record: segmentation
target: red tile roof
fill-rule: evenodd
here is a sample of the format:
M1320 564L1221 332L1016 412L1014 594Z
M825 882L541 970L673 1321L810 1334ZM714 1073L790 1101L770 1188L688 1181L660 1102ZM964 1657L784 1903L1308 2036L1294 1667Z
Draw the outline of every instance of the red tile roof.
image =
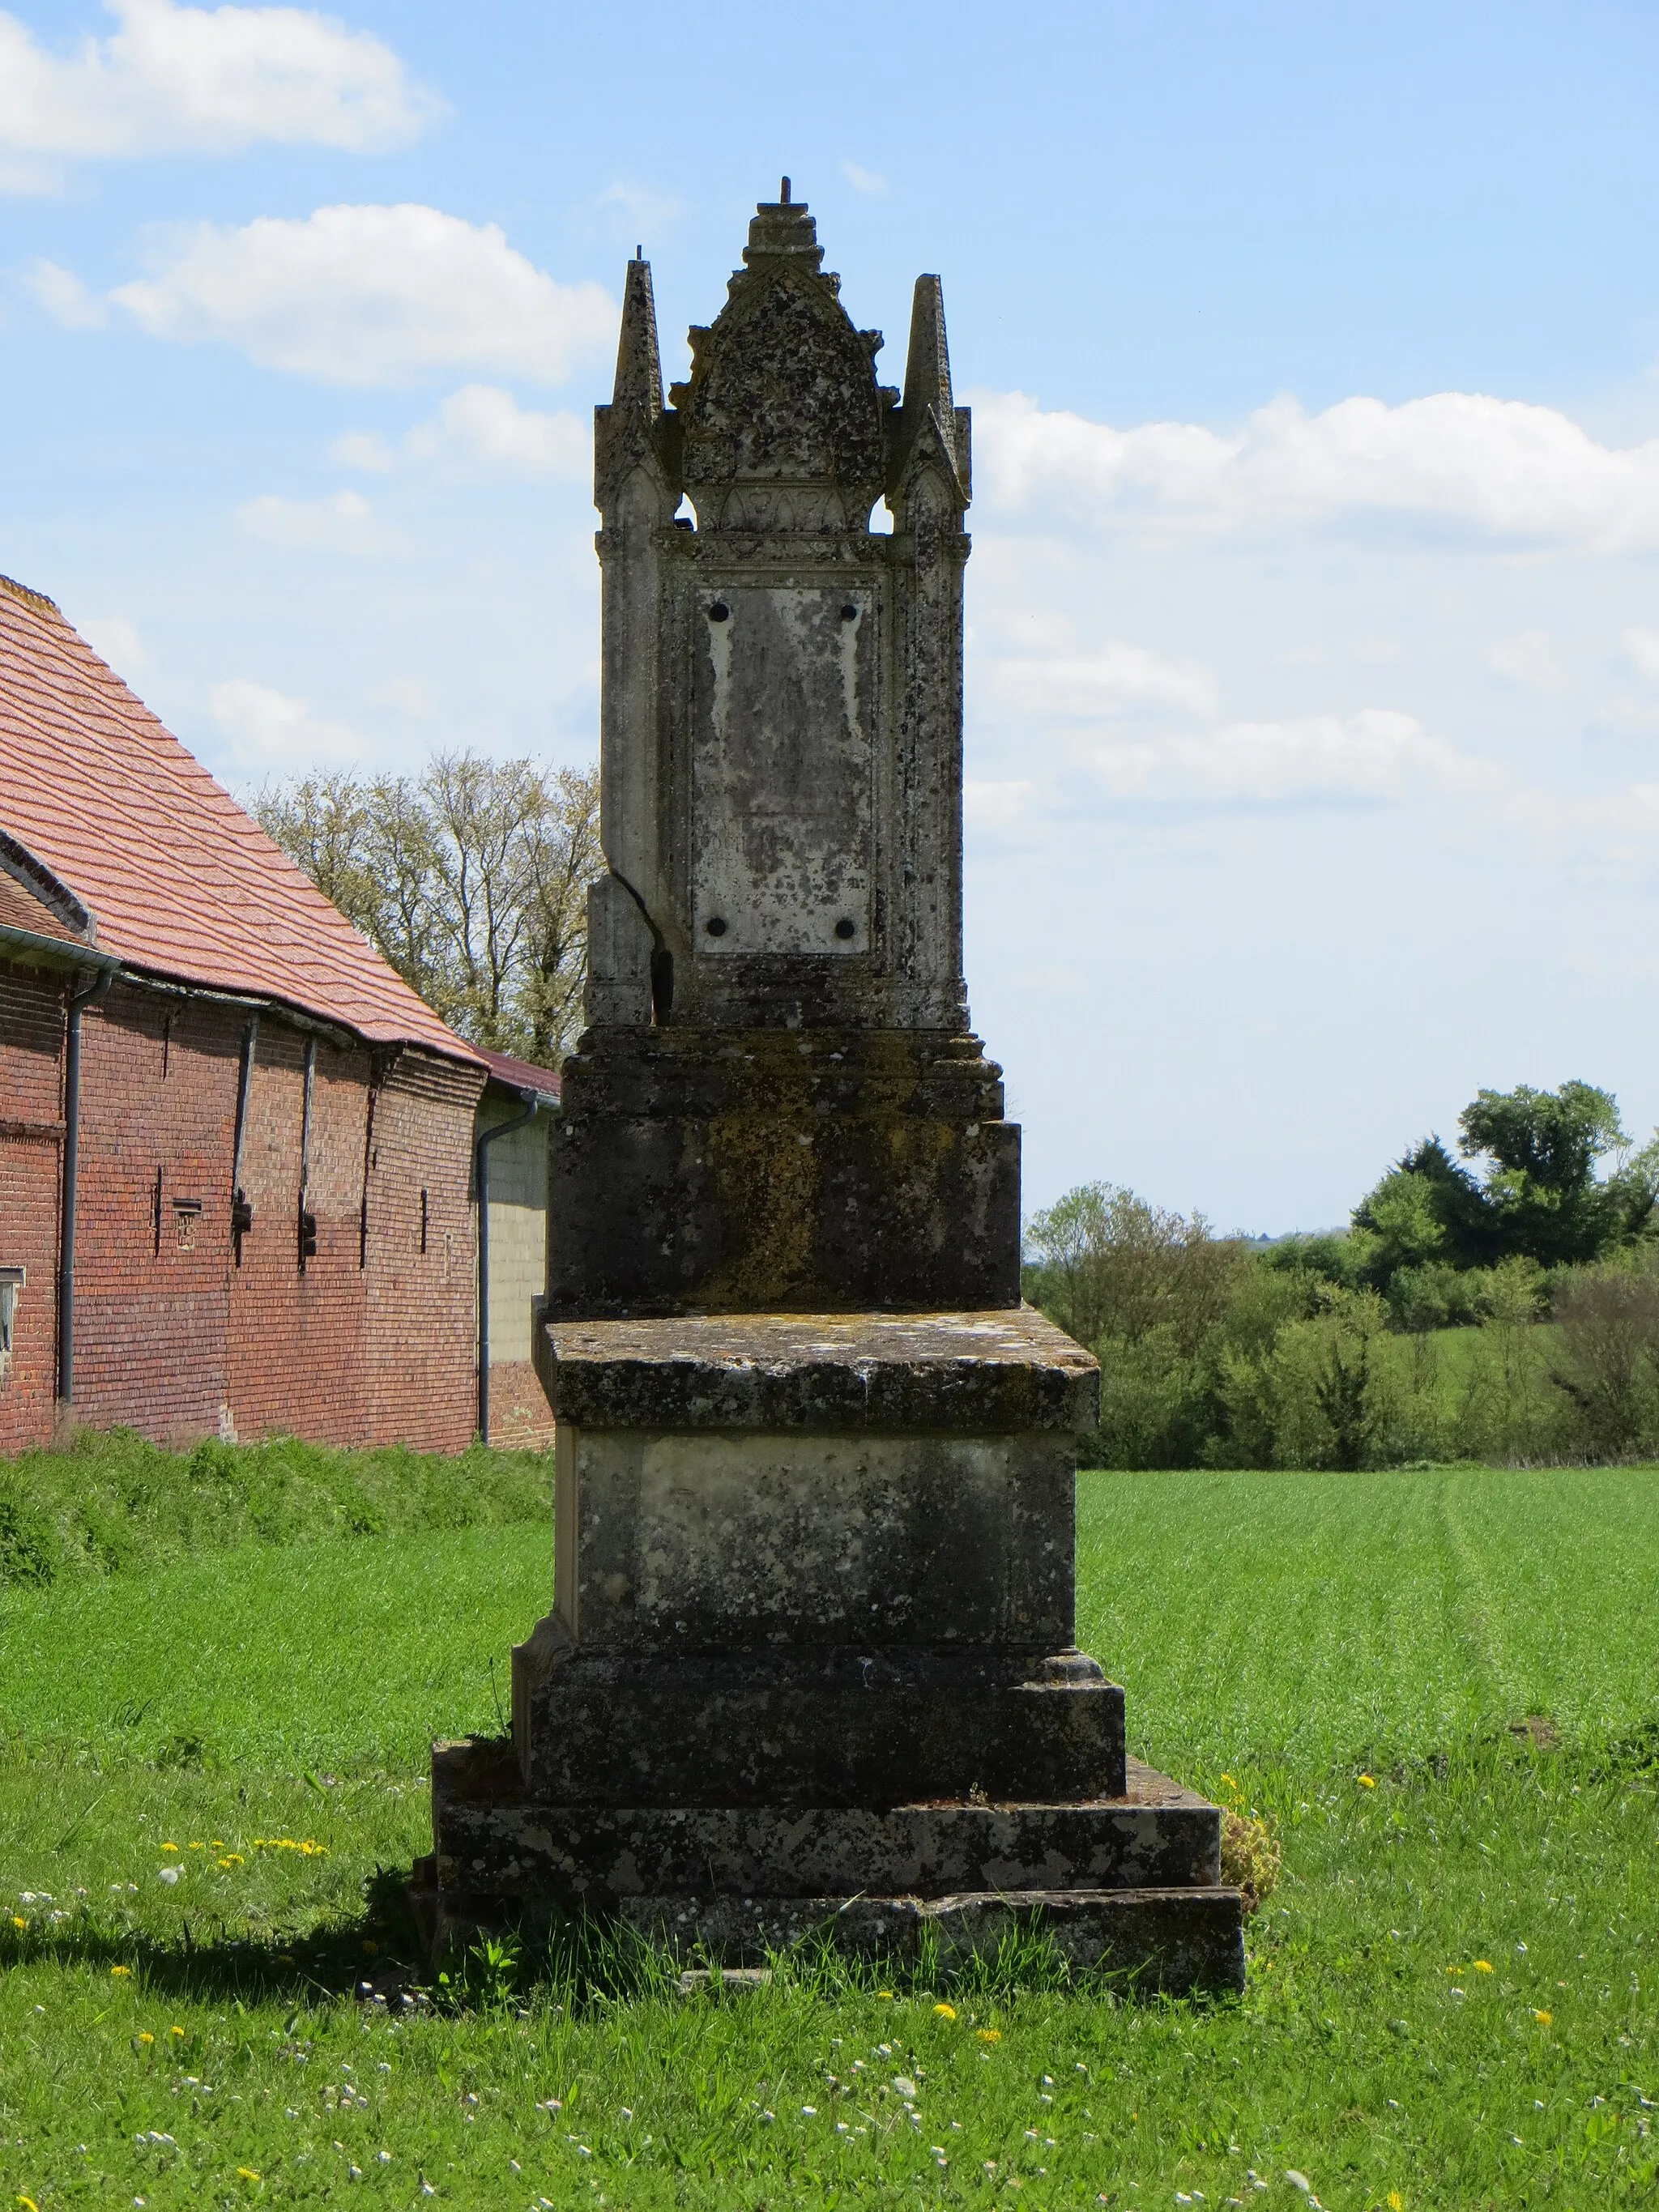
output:
M478 1056L430 1011L301 872L81 638L50 599L0 578L0 825L63 881L93 913L98 948L133 967L232 993L270 998L351 1030L373 1042L410 1042L473 1063Z
M44 901L0 866L0 929L18 930L34 936L50 939L68 946L76 946L83 942ZM4 944L0 942L0 957L4 956Z
M557 1099L562 1097L562 1079L558 1072L527 1062L514 1056L477 1048L477 1056L488 1065L493 1079L520 1091L533 1090Z

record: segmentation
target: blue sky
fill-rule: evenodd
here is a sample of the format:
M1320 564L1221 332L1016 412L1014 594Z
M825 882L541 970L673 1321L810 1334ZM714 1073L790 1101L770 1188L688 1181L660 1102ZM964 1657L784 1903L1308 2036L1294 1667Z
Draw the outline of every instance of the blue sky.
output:
M309 763L412 764L447 743L576 761L595 743L597 594L587 480L588 410L607 390L623 259L645 243L674 374L686 324L716 312L752 205L787 168L811 203L854 319L884 328L896 381L914 275L943 274L957 385L977 409L969 685L969 974L975 1012L1026 1127L1028 1200L1098 1175L1250 1231L1338 1221L1390 1156L1490 1083L1602 1081L1643 1135L1659 1113L1659 12L1632 7L746 8L360 5L343 14L82 0L0 13L0 568L51 592L188 743L236 787Z

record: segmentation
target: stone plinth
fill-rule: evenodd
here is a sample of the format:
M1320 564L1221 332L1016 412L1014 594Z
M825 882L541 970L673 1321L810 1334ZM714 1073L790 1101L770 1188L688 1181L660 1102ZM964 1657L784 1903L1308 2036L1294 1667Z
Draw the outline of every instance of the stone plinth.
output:
M514 1656L512 1744L461 1742L434 1751L435 1854L426 1877L434 1929L545 1907L620 1914L678 1948L745 1962L816 1927L852 1949L906 1955L927 1940L944 1955L997 1941L1012 1917L1042 1919L1068 1957L1143 1974L1156 1986L1236 1985L1243 1972L1238 1896L1218 1887L1219 1811L1125 1757L1123 1694L1074 1644L1073 1435L1095 1418L1096 1363L1035 1312L1023 1310L949 1314L710 1316L547 1324L541 1366L558 1421L554 1608Z
M550 1316L1017 1306L1019 1296L1019 1129L1005 1119L1000 1072L969 1035L833 1028L726 1030L592 1028L563 1066L563 1109L551 1144L552 1201L562 1232L550 1243Z

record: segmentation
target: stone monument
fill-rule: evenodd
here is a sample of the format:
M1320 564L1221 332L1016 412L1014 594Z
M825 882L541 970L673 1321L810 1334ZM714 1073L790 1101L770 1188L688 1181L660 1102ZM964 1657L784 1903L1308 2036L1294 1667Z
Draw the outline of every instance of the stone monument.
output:
M1019 1299L1018 1129L1005 1119L1000 1075L969 1030L961 929L962 593L971 482L969 414L953 402L939 279L916 281L903 393L877 383L879 332L855 329L789 180L758 212L720 315L690 332L691 375L664 401L649 265L629 264L613 400L596 411L596 502L603 517L602 837L608 872L591 887L588 1027L567 1065L550 1170L550 1281L537 1354L556 1419L554 1607L514 1657L512 1739L434 1747L434 1844L414 1890L434 1942L468 1925L556 1911L621 1916L685 1956L749 1963L815 1929L855 1950L903 1956L929 1937L946 1960L1035 1919L1069 1956L1174 1989L1242 1984L1241 1898L1218 1881L1219 1810L1126 1757L1123 1694L1073 1644L1073 1439L1097 1418L1096 1362ZM884 497L891 532L868 527Z

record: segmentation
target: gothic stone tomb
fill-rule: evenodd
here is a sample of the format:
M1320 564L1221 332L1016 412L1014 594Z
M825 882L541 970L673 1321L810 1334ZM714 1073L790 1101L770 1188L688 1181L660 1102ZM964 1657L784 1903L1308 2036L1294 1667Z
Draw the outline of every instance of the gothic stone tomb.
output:
M622 1916L683 1954L744 1963L816 1929L854 1949L902 1956L929 1936L947 1961L1037 1916L1067 1955L1173 1989L1242 1984L1241 1899L1219 1883L1219 1811L1126 1756L1123 1694L1073 1643L1073 1440L1097 1416L1094 1359L1019 1301L1018 1129L1005 1119L1000 1073L969 1030L961 950L962 585L970 483L969 416L953 403L938 278L917 280L903 394L876 382L879 333L854 329L788 184L758 211L720 317L691 332L692 375L664 404L648 265L629 264L613 402L596 411L596 500L603 517L602 878L591 887L588 1028L568 1064L550 1179L550 1279L538 1359L557 1419L554 1607L514 1656L512 1741L439 1744L434 1750L434 1849L415 1887L434 1942L468 1924L560 1911ZM884 497L891 533L867 527Z

